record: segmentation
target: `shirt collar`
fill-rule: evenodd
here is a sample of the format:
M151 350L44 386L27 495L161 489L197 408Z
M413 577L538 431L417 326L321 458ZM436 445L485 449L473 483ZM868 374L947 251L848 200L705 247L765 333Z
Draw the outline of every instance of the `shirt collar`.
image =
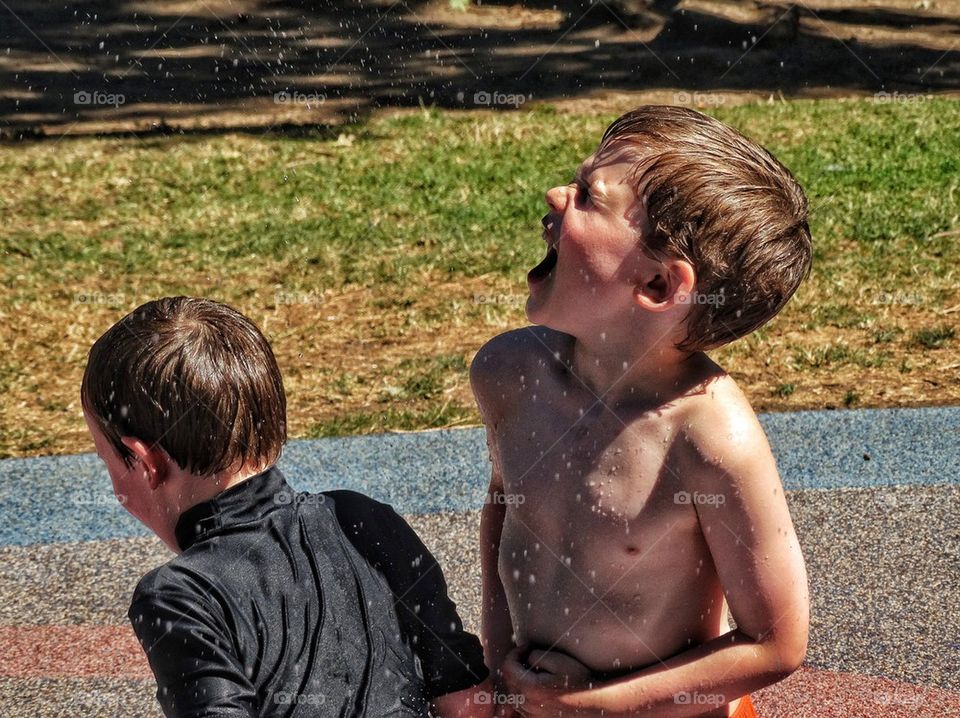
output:
M182 552L194 544L205 539L227 527L259 521L273 511L290 504L294 497L294 492L278 469L274 466L229 488L212 499L193 506L182 513L175 528L175 537Z

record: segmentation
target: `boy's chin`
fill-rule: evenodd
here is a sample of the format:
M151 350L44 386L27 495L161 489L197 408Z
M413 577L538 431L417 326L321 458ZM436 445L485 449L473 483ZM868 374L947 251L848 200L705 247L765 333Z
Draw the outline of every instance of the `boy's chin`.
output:
M562 323L549 308L535 299L529 296L525 309L527 320L532 324L545 327L557 331L565 332L569 330L563 328Z
M548 326L549 318L550 313L544 305L541 299L529 295L525 307L525 312L527 319L531 324Z

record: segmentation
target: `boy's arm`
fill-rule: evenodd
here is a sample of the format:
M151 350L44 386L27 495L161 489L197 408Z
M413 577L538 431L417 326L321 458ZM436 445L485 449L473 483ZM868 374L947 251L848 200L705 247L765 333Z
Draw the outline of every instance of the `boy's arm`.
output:
M490 697L492 693L492 682L488 677L479 685L433 698L430 714L439 718L490 718L493 714L493 707Z
M753 412L734 412L730 415L693 423L686 439L702 459L683 471L697 471L697 493L713 495L711 502L692 502L738 629L614 681L564 689L557 676L527 674L513 653L503 668L512 690L525 694L525 715L555 715L559 712L610 716L641 711L650 716L688 716L702 714L706 707L721 705L786 677L800 665L806 652L809 607L806 572L772 454Z
M389 506L355 492L339 490L326 492L333 500L338 520L347 537L362 556L384 576L393 594L398 618L411 640L422 669L427 696L433 705L433 715L487 717L487 671L479 639L464 629L455 604L448 594L446 582L440 565L413 529Z
M480 530L482 583L481 638L486 662L491 671L495 686L502 689L502 680L498 672L506 657L514 647L512 626L505 594L498 569L501 535L506 512L506 503L501 500L504 490L498 450L495 437L495 427L501 416L501 402L497 396L499 376L502 372L505 357L509 352L508 335L501 335L480 349L471 366L471 384L485 426L491 466L491 477L481 514Z
M504 589L499 576L498 566L501 536L507 505L501 500L503 489L502 479L494 466L481 517L480 538L481 544L482 596L481 627L481 638L486 662L492 673L497 686L501 686L499 671L506 657L514 647L512 626Z
M181 718L248 718L258 715L256 708L257 694L232 652L232 641L211 609L193 595L180 590L172 589L159 592L144 593L138 590L128 612L131 623L145 652L157 683L157 698L166 716Z

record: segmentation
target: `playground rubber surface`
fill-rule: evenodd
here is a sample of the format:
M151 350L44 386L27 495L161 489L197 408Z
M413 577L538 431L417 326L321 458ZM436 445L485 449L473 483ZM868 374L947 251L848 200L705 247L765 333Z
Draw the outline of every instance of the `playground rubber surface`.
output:
M777 460L807 564L811 589L811 636L805 665L789 679L753 694L760 717L960 716L960 407L787 413L761 416ZM98 458L87 455L0 460L0 716L159 716L150 671L125 617L130 595L140 576L171 557L167 550L118 505ZM468 628L479 630L479 513L489 472L481 428L290 442L279 465L294 488L314 491L335 488L357 489L394 505L411 523L439 559Z

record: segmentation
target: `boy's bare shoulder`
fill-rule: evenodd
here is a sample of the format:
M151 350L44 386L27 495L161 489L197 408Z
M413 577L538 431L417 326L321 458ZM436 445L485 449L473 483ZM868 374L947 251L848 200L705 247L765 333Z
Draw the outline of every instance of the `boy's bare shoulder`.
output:
M568 335L540 326L530 326L497 335L482 346L473 360L470 370L471 384L482 410L490 410L506 402L513 393L520 376L533 370L547 360L558 356L565 341L569 341Z
M761 425L749 402L732 377L721 371L705 384L702 391L688 398L682 411L680 420L683 428L683 439L701 464L729 469L745 462L751 463L771 455L768 441Z
M496 336L481 347L470 366L470 380L476 388L484 389L508 381L513 382L518 374L543 362L545 358L559 352L567 335L544 327L533 326L515 329Z

